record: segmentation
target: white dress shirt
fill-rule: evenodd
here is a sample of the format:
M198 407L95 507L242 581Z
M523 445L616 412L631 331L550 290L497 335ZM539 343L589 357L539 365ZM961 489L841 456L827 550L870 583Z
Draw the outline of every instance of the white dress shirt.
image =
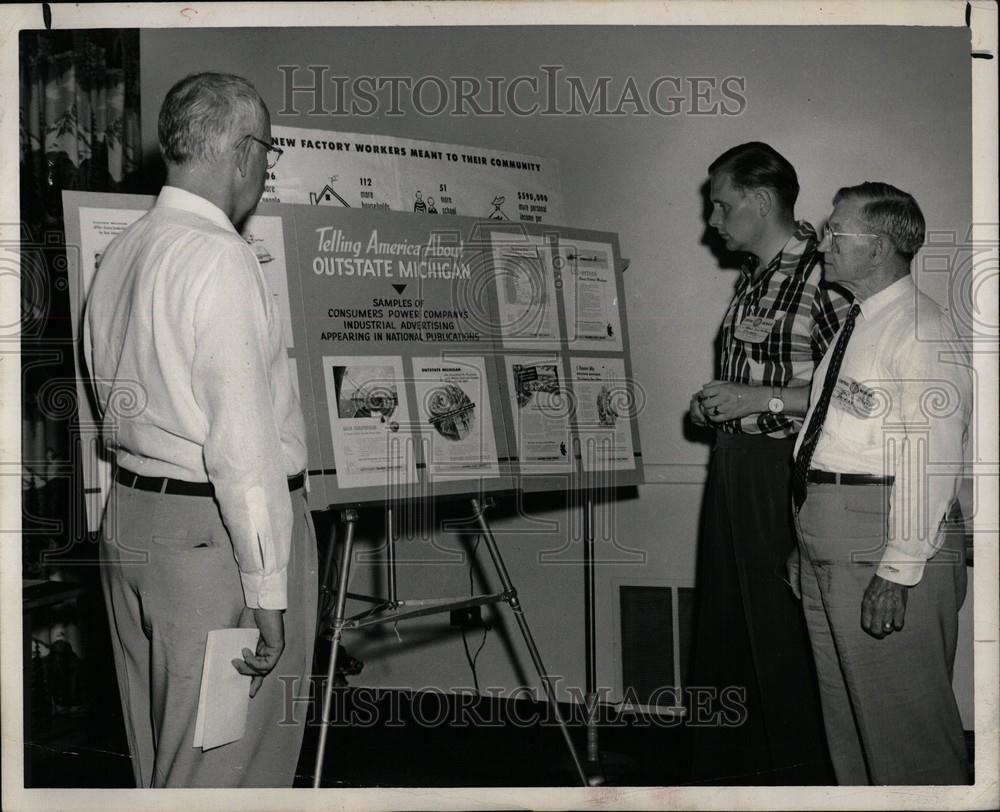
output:
M909 274L860 303L861 311L846 350L830 405L810 467L831 472L893 476L886 548L876 573L886 580L910 586L920 581L925 563L940 547L939 525L958 492L963 470L964 450L971 409L972 388L969 358L945 312L931 299L917 290ZM809 423L825 379L832 352L830 348L815 371L805 425ZM796 453L804 435L800 433Z
M88 298L83 346L101 413L104 439L120 466L141 475L212 483L234 550L248 607L285 609L292 519L287 477L305 469L304 417L293 385L280 318L257 259L221 209L202 197L165 185L152 209L113 241L103 255Z

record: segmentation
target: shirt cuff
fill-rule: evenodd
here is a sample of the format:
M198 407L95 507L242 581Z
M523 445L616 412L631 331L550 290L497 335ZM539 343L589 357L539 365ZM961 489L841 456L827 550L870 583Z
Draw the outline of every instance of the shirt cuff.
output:
M923 556L915 555L887 547L876 571L878 576L888 581L905 586L914 586L920 581L927 561Z
M283 610L287 608L287 569L283 569L275 573L268 575L241 573L241 577L246 606L254 609Z

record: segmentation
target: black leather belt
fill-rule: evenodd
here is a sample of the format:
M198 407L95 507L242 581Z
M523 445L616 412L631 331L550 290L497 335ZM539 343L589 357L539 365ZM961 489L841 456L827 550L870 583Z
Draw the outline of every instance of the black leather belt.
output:
M819 484L858 485L891 485L894 480L894 476L880 476L865 474L843 473L837 473L814 469L810 469L807 476L808 482Z
M192 482L162 477L149 477L136 474L118 466L115 473L115 480L119 483L131 488L147 491L176 495L181 495L205 497L213 497L215 492L214 487L211 483ZM287 478L289 492L293 492L301 488L304 484L304 471Z

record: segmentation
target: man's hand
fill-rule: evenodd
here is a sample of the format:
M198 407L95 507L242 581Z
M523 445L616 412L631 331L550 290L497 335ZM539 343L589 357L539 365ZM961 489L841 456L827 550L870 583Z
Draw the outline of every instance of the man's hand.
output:
M760 402L765 392L769 395L770 388L737 383L714 380L704 385L698 396L701 400L700 405L705 416L715 423L739 418L766 410L766 402Z
M797 545L791 552L786 561L787 582L791 589L796 599L801 600L801 552Z
M701 392L694 394L691 398L689 410L690 419L694 425L702 427L706 426L708 421L701 405Z
M903 628L908 592L908 587L886 580L876 574L872 577L863 597L861 609L861 624L863 629L873 637L880 639Z
M275 667L284 649L283 610L252 609L245 606L241 613L238 624L238 628L251 628L255 626L261 631L255 654L245 647L242 652L244 660L234 659L231 662L238 672L252 678L249 694L251 698L255 696L265 676Z

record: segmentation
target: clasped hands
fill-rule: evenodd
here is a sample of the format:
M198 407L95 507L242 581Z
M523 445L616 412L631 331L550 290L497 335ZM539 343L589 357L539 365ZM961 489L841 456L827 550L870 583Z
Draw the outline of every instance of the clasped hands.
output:
M690 398L690 418L695 425L701 426L740 418L766 409L766 401L762 403L762 399L770 396L770 388L717 380L713 380L705 385Z

